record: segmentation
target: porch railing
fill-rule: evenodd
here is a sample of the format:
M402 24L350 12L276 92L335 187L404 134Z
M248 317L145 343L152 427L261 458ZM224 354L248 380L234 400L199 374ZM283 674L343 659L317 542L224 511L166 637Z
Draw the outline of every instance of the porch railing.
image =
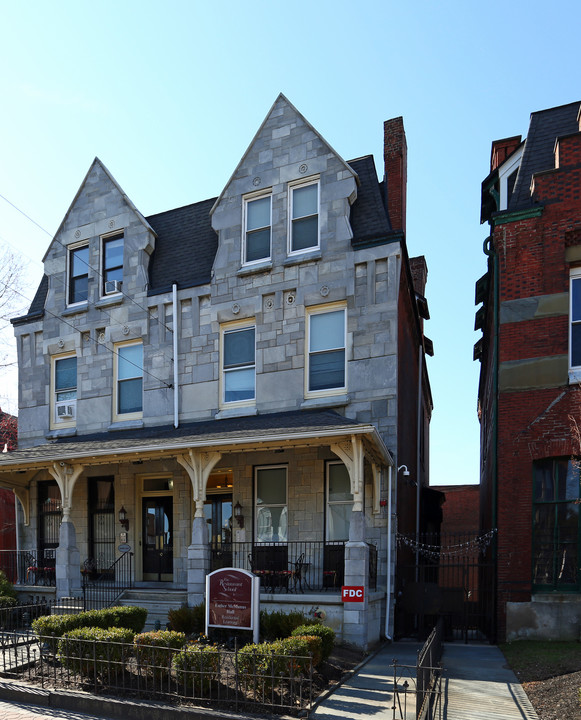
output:
M260 576L262 588L266 591L294 592L339 591L344 583L345 541L303 541L302 542L242 543L216 543L211 546L211 571L226 567L232 567L250 570ZM377 582L377 547L369 544L369 589L375 589Z
M15 585L54 586L56 582L55 573L55 549L45 549L44 551L30 550L0 550L0 568L5 574L8 580Z
M125 590L134 586L132 566L133 552L127 552L122 555L106 570L97 577L91 577L91 573L84 573L82 584L84 610L97 609L111 606Z

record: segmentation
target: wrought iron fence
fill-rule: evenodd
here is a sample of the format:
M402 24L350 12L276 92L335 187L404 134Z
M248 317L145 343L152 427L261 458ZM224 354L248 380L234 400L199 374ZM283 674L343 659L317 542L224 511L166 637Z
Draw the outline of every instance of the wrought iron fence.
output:
M211 546L211 570L229 567L251 570L261 577L261 587L268 592L293 592L303 593L325 591L339 591L344 582L345 541L302 541L304 542L240 543L216 543ZM373 573L373 587L375 587L377 574L377 549L373 544L370 548L370 577Z
M244 708L266 707L275 712L309 710L313 700L313 666L311 657L305 657L245 652L237 648L231 651L212 646L191 644L185 649L158 647L72 638L61 638L55 653L55 637L36 636L33 632L0 632L0 671L5 676L12 677L46 688L80 688L98 693L120 694L124 697L146 698L181 704L212 705L218 704L237 711Z
M108 568L102 573L96 576L90 569L86 567L82 577L83 605L85 610L109 607L116 601L125 590L134 586L132 567L133 553L127 552L122 555Z

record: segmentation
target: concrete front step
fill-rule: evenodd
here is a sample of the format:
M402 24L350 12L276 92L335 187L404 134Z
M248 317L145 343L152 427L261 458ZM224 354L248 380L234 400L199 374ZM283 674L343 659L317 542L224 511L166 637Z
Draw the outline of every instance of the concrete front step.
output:
M153 629L158 621L161 629L165 629L168 622L168 611L173 608L178 608L187 603L187 593L185 590L132 588L124 591L118 600L118 604L126 606L137 606L145 608L148 612L145 629Z
M56 604L52 606L51 614L55 615L76 614L84 611L83 599L76 597L62 597Z

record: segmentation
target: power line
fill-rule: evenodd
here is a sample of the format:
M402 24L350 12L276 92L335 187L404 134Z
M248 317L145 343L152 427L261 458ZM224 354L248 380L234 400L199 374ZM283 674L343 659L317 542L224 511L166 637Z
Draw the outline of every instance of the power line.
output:
M68 247L55 236L53 236L42 226L2 194L0 192L0 197L8 204L23 216L60 245L68 252ZM142 310L147 313L149 312L147 308L145 308L132 297L120 289L120 293ZM82 259L79 260L88 267L87 268L91 270L102 280L103 276L101 272ZM162 322L161 324L169 331L173 333L173 329Z

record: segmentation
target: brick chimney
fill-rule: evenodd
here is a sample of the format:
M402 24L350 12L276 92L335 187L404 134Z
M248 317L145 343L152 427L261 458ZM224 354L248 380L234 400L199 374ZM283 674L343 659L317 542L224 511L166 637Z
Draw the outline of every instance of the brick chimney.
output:
M402 230L405 234L406 226L406 203L407 181L407 145L402 116L384 121L384 162L387 193L387 207L391 225L393 230Z
M491 160L491 172L498 168L515 149L517 148L521 141L521 135L495 141L492 143Z

